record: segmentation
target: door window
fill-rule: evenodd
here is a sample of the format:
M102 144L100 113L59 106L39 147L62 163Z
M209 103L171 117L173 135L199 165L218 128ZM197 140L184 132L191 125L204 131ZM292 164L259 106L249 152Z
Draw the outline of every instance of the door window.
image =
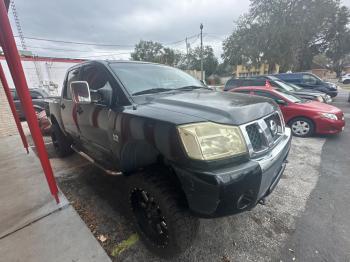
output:
M71 82L74 81L78 81L79 79L79 68L75 69L74 69L68 72L67 79L66 78L63 94L63 98L70 100L72 99L70 87Z
M279 99L278 97L271 94L267 92L261 91L254 91L255 96L256 95L265 97L270 98L276 101L276 100L280 100Z
M108 106L112 104L113 91L111 83L108 75L106 71L99 67L95 65L88 65L83 68L82 77L81 76L82 81L87 81L89 85L90 90L90 94L92 102L99 104L107 105Z
M303 80L303 83L312 85L316 85L317 83L317 78L311 75L306 74L302 76Z

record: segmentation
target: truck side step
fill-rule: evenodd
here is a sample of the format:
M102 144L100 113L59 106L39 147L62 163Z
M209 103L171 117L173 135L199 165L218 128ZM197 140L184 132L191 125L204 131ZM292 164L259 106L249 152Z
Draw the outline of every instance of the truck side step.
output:
M91 157L85 153L86 152L81 151L72 145L71 144L71 148L77 153L99 168L103 170L106 174L114 176L124 175L122 174L124 173L116 171L104 168L103 166L98 163Z

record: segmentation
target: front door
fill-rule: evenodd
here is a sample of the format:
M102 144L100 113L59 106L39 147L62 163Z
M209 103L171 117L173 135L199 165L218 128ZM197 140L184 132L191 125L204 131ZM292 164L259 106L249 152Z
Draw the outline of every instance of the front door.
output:
M72 97L70 86L70 82L79 80L79 73L80 69L79 68L75 68L68 72L66 79L64 82L62 97L60 103L61 117L64 124L64 128L67 133L76 138L79 138L80 134L80 129L78 121L76 109L77 105L73 102Z
M89 152L89 154L101 161L105 162L111 155L111 140L112 136L108 130L112 130L113 121L111 119L112 113L110 109L113 98L113 91L108 72L101 66L96 64L83 66L82 70L80 80L88 82L90 90L91 104L81 104L77 105L78 122L80 127L82 144L85 149Z

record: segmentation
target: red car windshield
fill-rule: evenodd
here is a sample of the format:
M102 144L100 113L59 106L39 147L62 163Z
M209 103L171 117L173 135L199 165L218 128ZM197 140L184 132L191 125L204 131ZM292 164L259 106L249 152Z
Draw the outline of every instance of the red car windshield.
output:
M291 102L296 103L301 103L305 101L300 98L284 90L280 89L277 90L275 90L276 93L285 99L286 99Z

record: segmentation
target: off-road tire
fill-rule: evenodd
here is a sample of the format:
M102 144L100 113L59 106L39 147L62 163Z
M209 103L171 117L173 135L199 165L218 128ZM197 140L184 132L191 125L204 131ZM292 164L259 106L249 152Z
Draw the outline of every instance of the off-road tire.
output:
M290 127L293 135L299 137L309 137L313 135L315 131L315 126L312 120L311 120L307 118L302 117L299 117L292 119L288 124ZM293 124L299 122L297 121L306 123L309 127L309 131L307 133L299 134L301 133L296 133L294 129L293 128Z
M176 257L190 247L197 234L199 226L199 222L198 218L191 216L187 208L182 201L181 195L166 178L166 174L160 174L152 171L131 175L128 179L128 191L131 211L134 224L137 232L143 242L150 251L163 258L167 258ZM156 213L165 219L161 221L167 226L161 228L161 223L157 224L163 232L161 233L157 232L160 240L153 240L155 233L149 228L152 228L155 232L157 227L153 227L150 222L151 218L145 216L141 216L137 213L147 213L146 208L134 206L137 198L141 192L146 194L149 201L153 201L152 204L146 204L158 208ZM143 227L142 223L148 219L148 225ZM164 243L160 241L165 238ZM143 198L140 202L145 201ZM166 238L163 234L167 234Z
M71 140L67 137L65 135L61 130L58 124L57 123L53 123L52 126L51 134L51 138L53 143L53 145L58 156L63 158L73 153L73 151L71 147Z

